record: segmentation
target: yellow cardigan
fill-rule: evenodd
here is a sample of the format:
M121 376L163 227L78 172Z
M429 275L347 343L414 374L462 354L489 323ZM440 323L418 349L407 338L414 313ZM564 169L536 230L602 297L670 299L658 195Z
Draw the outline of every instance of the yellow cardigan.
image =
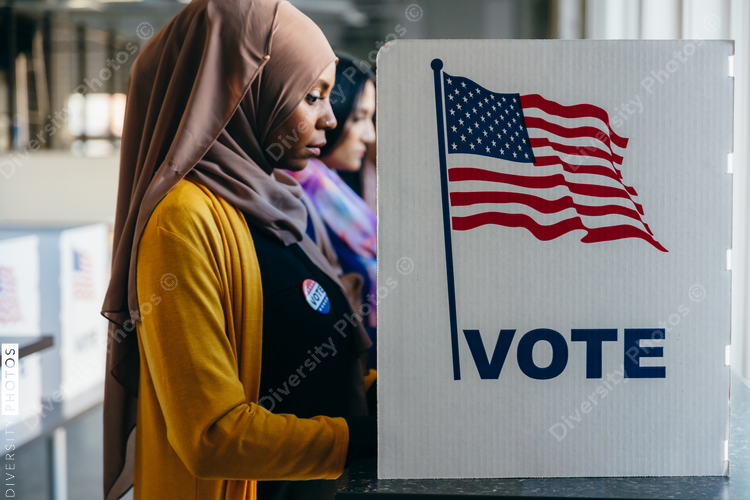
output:
M271 414L257 404L259 395L262 331L262 294L260 270L251 235L241 211L198 184L186 179L178 183L153 212L140 242L136 283L143 319L137 326L141 362L135 455L134 500L243 500L256 498L256 480L288 480L335 479L343 472L349 439L348 428L344 418L317 417L304 420L288 414Z

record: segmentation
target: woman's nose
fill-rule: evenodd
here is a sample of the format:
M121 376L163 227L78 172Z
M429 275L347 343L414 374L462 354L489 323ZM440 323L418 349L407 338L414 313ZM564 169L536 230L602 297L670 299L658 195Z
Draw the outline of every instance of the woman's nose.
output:
M376 133L374 124L372 120L368 120L368 123L366 127L366 130L362 138L363 142L370 144L374 143L376 139Z
M336 118L328 101L325 101L325 109L321 117L318 121L319 128L324 129L333 129L337 126L337 122Z

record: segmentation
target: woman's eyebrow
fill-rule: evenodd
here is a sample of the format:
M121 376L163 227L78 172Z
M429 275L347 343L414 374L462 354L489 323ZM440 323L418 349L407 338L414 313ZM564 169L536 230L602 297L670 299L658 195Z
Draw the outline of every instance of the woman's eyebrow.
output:
M321 86L324 91L329 89L328 88L330 87L329 83L324 80L320 79L318 79L315 84L316 85L321 85Z

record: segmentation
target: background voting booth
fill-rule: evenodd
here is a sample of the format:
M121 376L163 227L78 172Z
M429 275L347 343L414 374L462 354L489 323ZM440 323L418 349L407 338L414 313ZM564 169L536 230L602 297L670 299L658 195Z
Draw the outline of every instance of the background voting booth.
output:
M48 352L56 359L44 363L49 369L44 378L43 398L52 397L58 401L71 400L96 388L101 392L103 387L107 321L99 313L109 277L110 256L108 227L103 223L89 226L61 229L0 230L0 267L3 271L1 286L5 283L0 296L0 334L15 336L37 336L43 333L53 335L55 347Z
M32 337L41 335L40 318L39 267L39 238L34 235L24 237L0 240L0 336L27 336ZM18 385L24 389L19 394L17 413L14 420L30 418L41 410L42 392L42 374L41 353L35 353L18 360Z
M733 121L733 85L729 64L735 48L732 41L520 41L516 40L404 41L381 50L378 66L378 151L379 281L396 274L407 260L413 267L379 305L379 439L378 478L385 479L637 476L724 476L730 473L728 450L730 422L730 272L726 269L731 240Z
M14 423L7 429L14 432L15 444L19 447L40 436L48 436L50 441L52 486L56 492L67 491L65 431L63 425L102 402L107 322L99 313L109 278L111 260L108 227L105 223L87 226L58 229L0 229L0 340L20 342L19 377L19 411L17 415L3 416ZM42 336L51 336L52 347L39 351L50 344L49 339L38 339ZM37 338L36 343L26 339ZM28 355L23 352L38 351Z

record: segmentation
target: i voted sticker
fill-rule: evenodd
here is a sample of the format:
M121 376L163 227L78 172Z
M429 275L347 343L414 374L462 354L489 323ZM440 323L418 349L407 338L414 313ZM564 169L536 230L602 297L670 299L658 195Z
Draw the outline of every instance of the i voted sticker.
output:
M307 279L303 281L302 287L304 295L309 305L316 311L322 314L327 314L330 310L330 302L324 289L315 280Z

